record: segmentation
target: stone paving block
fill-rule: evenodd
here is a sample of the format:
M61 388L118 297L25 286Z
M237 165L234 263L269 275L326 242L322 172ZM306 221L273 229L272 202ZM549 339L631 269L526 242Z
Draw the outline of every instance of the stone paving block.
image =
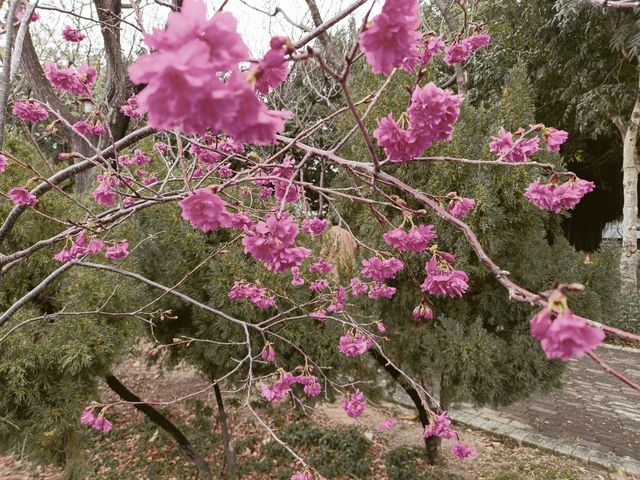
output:
M591 449L583 446L577 445L574 450L572 454L573 457L578 459L586 463L588 463L591 456L594 452L595 451Z
M521 443L524 439L529 433L529 432L522 430L515 430L510 434L510 438L517 441L517 442Z
M575 445L570 443L558 442L554 447L553 449L554 453L560 454L563 455L572 456L572 454L575 448Z

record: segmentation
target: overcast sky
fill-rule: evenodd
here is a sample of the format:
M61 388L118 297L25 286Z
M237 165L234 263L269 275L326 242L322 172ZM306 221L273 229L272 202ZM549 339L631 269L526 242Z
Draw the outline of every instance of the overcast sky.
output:
M270 38L275 35L287 36L295 40L301 37L303 33L289 22L280 14L274 17L260 12L274 12L277 7L285 11L290 18L297 23L309 26L313 25L305 0L229 0L225 8L237 17L239 24L239 30L250 49L253 56L258 58L268 47ZM34 32L39 33L42 39L50 39L52 43L60 40L60 30L67 24L88 29L89 41L78 47L93 50L101 43L100 33L97 26L78 17L88 17L95 18L95 12L91 0L40 0L38 12L41 16L41 21L31 25ZM149 29L153 26L162 27L169 11L167 7L158 6L153 0L140 0L145 28ZM325 21L349 5L352 0L316 0ZM137 46L140 36L131 28L125 28L123 32L124 38L124 47ZM381 0L370 0L352 15L359 21L372 3L381 3ZM206 0L211 15L217 9L223 0ZM126 20L132 23L136 23L132 9L125 9L123 13ZM70 10L78 16L69 16L49 8Z

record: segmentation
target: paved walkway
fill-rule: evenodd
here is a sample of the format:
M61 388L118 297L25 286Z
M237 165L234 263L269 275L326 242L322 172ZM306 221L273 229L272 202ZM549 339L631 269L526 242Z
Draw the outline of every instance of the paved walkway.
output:
M476 425L485 421L486 425L506 425L502 430L529 432L532 438L548 438L556 440L558 444L580 446L588 450L624 457L640 461L640 394L605 372L587 357L571 361L564 378L564 387L559 391L544 395L535 395L531 398L517 403L498 411L486 408L475 409L469 406L458 406L457 410L466 420L473 419ZM598 348L597 353L610 365L635 382L640 384L640 350L609 346Z

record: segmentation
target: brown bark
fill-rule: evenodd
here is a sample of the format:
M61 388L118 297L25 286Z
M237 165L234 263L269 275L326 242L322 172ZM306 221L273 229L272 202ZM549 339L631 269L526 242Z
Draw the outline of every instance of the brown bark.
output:
M327 31L325 30L317 37L322 46L326 57L330 66L337 71L340 69L341 62L340 57L332 40ZM311 14L314 24L316 28L323 24L322 16L315 0L305 0Z
M217 382L214 386L214 391L219 414L218 418L220 422L221 428L223 446L225 457L226 476L227 480L236 480L236 459L234 450L231 441L231 436L227 420L227 416L224 408L224 404L221 392Z
M418 417L421 424L424 428L431 422L427 411L417 390L404 378L399 370L395 366L391 364L375 349L368 350L377 362L403 389L411 399L418 413ZM433 436L424 440L425 448L425 455L428 463L435 464L440 455L440 437Z

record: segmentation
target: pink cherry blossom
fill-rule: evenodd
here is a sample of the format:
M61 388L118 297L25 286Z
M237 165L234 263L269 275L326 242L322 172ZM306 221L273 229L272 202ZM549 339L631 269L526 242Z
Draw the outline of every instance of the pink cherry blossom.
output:
M76 70L72 68L65 68L59 69L54 63L48 62L45 65L45 76L52 86L58 90L76 95L90 95L92 92L92 87L96 80L97 72L95 68L87 65L82 65Z
M34 10L30 16L29 21L29 23L37 22L40 18L40 15ZM26 7L24 7L16 13L16 19L18 20L22 20L26 11Z
M19 187L15 187L10 189L7 195L12 202L16 205L21 206L31 206L36 205L38 201L37 197L29 192L26 188Z
M411 73L416 67L416 66L421 67L428 65L433 57L445 48L445 44L441 36L430 35L428 39L420 45L419 50L414 57L406 57L401 67L402 69Z
M273 37L270 42L270 49L263 58L252 71L252 73L256 81L256 90L265 95L272 89L276 88L285 81L289 73L289 68L285 58L287 51L289 42L284 37Z
M472 447L465 445L461 443L456 443L451 447L451 452L456 458L461 460L469 458L473 458L476 454L476 449Z
M456 196L450 200L448 206L449 213L456 217L461 217L465 215L475 207L475 200L471 198L464 198Z
M343 409L349 417L356 418L360 416L364 411L366 407L365 403L366 403L364 395L359 389L356 389L354 393L349 395L345 396L342 401L342 407Z
M190 222L192 226L206 232L215 230L220 226L225 227L229 225L229 214L226 209L226 203L217 195L212 193L210 189L205 188L194 191L191 195L178 202L182 209L182 218Z
M418 12L419 5L417 0L386 0L379 15L374 18L371 23L360 35L359 44L374 72L389 75L393 68L401 66L404 58L416 56L420 39L420 35L417 29L420 24Z
M427 276L420 287L422 291L429 293L436 296L447 296L451 297L462 296L468 288L468 284L469 276L463 271L457 270L451 266L449 262L443 261L438 262L435 254L425 266Z
M89 426L96 430L102 431L107 434L112 428L113 424L103 416L104 412L100 412L97 416L93 414L94 407L86 407L80 419L80 424Z
M456 431L450 428L451 422L446 411L443 411L425 427L423 434L423 438L428 438L432 436L436 436L445 439L450 439L456 437Z
M501 128L497 137L492 137L492 141L490 144L490 151L497 154L501 160L512 163L520 163L525 161L539 151L539 137L535 137L528 139L519 138L518 140L514 141L512 133L508 132L503 128Z
M17 101L13 104L12 113L22 120L35 123L47 119L49 115L46 109L36 101L32 99Z
M326 219L321 219L314 217L315 218L303 220L302 225L302 229L305 234L312 236L318 236L323 234L328 227L329 223Z
M102 122L98 121L94 124L86 120L79 120L74 123L72 127L75 132L81 135L86 136L100 136L106 134L106 129Z
M311 473L299 472L292 475L290 480L315 480L313 474Z
M98 176L99 187L91 194L99 205L108 206L115 205L116 199L116 193L113 189L120 183L116 177L109 175L105 175L103 176Z
M545 323L545 317L539 314L533 317L531 325L532 335L540 339L541 346L549 359L557 359L567 360L573 357L581 357L594 349L603 342L605 335L602 329L589 325L585 319L576 315L566 307L547 327Z
M372 299L383 298L389 298L393 297L397 289L394 287L388 286L382 283L378 283L372 286L369 290L368 297Z
M546 145L547 151L552 152L556 152L560 150L560 146L565 143L568 138L568 132L550 127L544 136L545 141Z
M68 25L65 25L62 31L62 35L63 39L69 42L73 43L77 43L82 41L86 36L79 30L77 30L72 27Z
M309 289L312 291L318 292L327 289L329 286L328 280L324 279L321 279L314 281L309 285Z
M449 91L441 89L432 82L422 87L418 87L414 89L411 99L411 104L407 111L410 121L410 130L412 138L422 144L422 149L427 149L434 141L447 141L452 138L453 126L459 115L459 106L463 99L462 95L454 95Z
M420 319L431 320L433 319L433 312L431 308L426 303L422 302L412 310L412 317L416 319Z
M401 228L394 229L385 233L383 237L386 243L394 247L400 251L418 253L425 251L429 242L438 236L432 225L424 224L413 226L409 232L407 232Z
M270 215L265 221L261 221L248 231L243 241L245 253L251 254L255 259L263 261L267 269L278 272L282 272L296 266L300 266L303 260L311 254L310 250L304 247L296 247L295 242L298 232L298 228L289 212L284 212L280 216Z
M109 259L116 260L121 259L127 257L129 253L128 250L128 241L126 240L116 241L112 246L106 248L105 257Z
M373 342L363 334L358 334L348 333L340 337L340 341L339 348L340 352L347 356L358 356L364 354L373 344Z
M574 178L562 183L558 183L557 179L553 179L549 184L542 184L539 177L527 187L524 194L529 200L533 204L542 209L553 211L558 214L562 209L568 209L572 208L579 203L583 196L590 192L595 188L595 184L590 181Z
M325 274L330 272L334 269L334 265L324 260L320 260L309 266L309 273L318 273Z
M6 156L2 154L0 154L0 173L5 171L8 164L8 160Z
M353 296L357 296L361 295L365 293L369 290L369 286L361 281L359 278L355 277L350 280L351 293Z
M378 128L374 131L374 135L379 145L383 148L388 159L392 162L403 162L408 161L416 157L424 150L423 143L418 141L416 137L410 135L409 131L402 129L394 119L392 114L390 113L385 117L378 119Z
M286 397L291 390L291 386L294 382L295 378L290 372L281 372L276 379L272 379L272 383L260 385L261 394L267 401L274 402L280 401Z
M120 108L121 113L133 120L139 120L145 113L141 110L137 100L137 97L134 95L127 99L127 103Z
M463 41L459 41L450 45L445 48L444 61L448 65L455 65L461 63L465 61L471 56L472 50L471 45L467 42Z
M266 309L274 307L277 304L274 296L268 294L267 289L255 284L244 281L238 282L236 281L228 294L229 298L236 300L251 300L253 304L262 309Z
M322 388L321 384L316 381L315 382L304 385L303 391L305 394L311 397L315 397L319 395L322 391Z
M402 270L404 266L402 262L396 258L392 257L387 259L383 259L379 257L370 257L372 258L362 260L361 262L363 266L361 273L365 278L369 278L377 282L382 282L386 279L395 278L398 272Z
M267 343L261 352L261 356L264 361L273 363L274 362L275 362L276 357L276 353L275 349L271 343Z

